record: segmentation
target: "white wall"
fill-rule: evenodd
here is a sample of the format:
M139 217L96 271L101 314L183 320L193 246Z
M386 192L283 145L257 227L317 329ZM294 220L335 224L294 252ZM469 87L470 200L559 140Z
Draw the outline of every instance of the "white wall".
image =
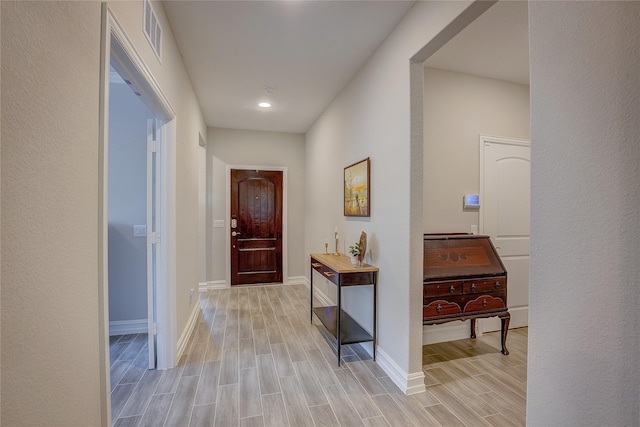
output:
M421 316L421 265L410 265L411 234L422 232L422 216L413 218L412 209L421 202L422 176L417 184L409 166L411 157L410 126L410 59L461 12L469 5L464 2L417 2L366 64L321 116L306 134L306 197L305 272L308 271L308 253L324 251L325 238L331 239L334 227L338 227L344 243L355 242L362 230L367 232L371 251L368 261L380 268L378 291L378 310L379 362L385 365L403 389L417 390L424 387L421 362L422 327ZM343 189L343 167L371 156L371 218L344 218L342 205ZM369 309L371 290L365 287L353 291L346 308L365 326L370 326ZM411 200L410 185L419 185L418 199Z
M147 244L146 237L133 237L133 225L147 225L147 120L155 117L125 83L110 83L109 139L109 177L108 196L109 246L109 321L123 321L147 319Z
M5 425L95 426L107 420L101 406L106 400L101 379L99 325L98 252L99 242L99 114L101 6L99 2L1 2L2 83L2 219L2 351L1 418ZM188 289L197 285L198 235L197 166L198 133L206 134L206 127L161 6L157 8L165 39L163 63L158 62L142 32L142 2L112 2L111 6L138 51L151 70L177 114L177 253L176 281L177 331L184 329L190 310Z
M2 241L1 236L0 238L0 307L2 307L2 245ZM0 194L2 194L1 181L2 147L1 143L2 139L2 134L5 132L0 132ZM0 41L0 82L2 81L1 76L2 48L2 44ZM1 338L0 341L0 368L2 365L2 351ZM0 7L0 34L1 32L1 25L2 7ZM2 331L1 325L2 323L2 317L0 313L0 331ZM2 124L2 114L0 114L0 129L2 129L1 122ZM0 381L0 406L1 404L1 380ZM2 233L1 220L0 218L0 236ZM2 212L1 205L1 201L2 197L0 197L0 212ZM2 419L1 412L0 415L0 424L1 426ZM0 86L0 99L2 99L1 96L1 83ZM0 377L1 378L1 372Z
M531 111L532 191L531 266L527 425L534 426L637 426L640 418L640 295L638 284L640 273L640 170L640 116L638 112L640 96L639 40L640 2L530 2Z
M225 228L213 228L213 220L227 218L226 195L226 165L242 166L272 166L287 167L288 180L287 184L287 214L288 278L304 276L304 218L305 181L304 156L305 148L303 134L249 131L215 128L209 128L207 150L207 182L210 189L207 193L209 198L207 205L208 281L219 283L226 280L226 268L228 261L225 257L229 224L225 224Z
M479 211L463 211L462 196L466 193L478 193L480 189L479 154L479 134L525 139L529 139L530 130L529 115L529 86L432 68L425 68L424 97L424 213L424 233L470 232L470 225L479 225Z
M99 425L101 421L100 404L98 278L98 155L100 4L91 2L66 3L2 2L1 42L2 46L2 219L2 369L1 376L2 424L9 426L22 425Z

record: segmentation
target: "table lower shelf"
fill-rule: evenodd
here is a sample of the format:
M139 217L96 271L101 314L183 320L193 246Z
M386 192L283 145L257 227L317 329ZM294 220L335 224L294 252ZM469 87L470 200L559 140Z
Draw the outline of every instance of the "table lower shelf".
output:
M373 341L373 337L350 316L343 310L341 310L341 344L351 344L370 341ZM313 311L317 316L328 331L335 337L337 337L337 306L324 306L322 307L314 307Z

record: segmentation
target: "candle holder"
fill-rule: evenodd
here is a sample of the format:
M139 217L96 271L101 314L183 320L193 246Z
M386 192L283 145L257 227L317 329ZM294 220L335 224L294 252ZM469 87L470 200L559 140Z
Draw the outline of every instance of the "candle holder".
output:
M325 242L325 254L328 254L328 242Z
M335 236L335 250L334 255L339 255L338 247L339 245L338 233L336 231Z

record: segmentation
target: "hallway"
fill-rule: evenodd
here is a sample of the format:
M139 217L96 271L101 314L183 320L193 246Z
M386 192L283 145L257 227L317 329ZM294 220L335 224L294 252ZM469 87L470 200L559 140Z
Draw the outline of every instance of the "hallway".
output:
M185 354L177 368L166 371L145 371L145 334L114 338L112 344L112 414L115 427L136 426L325 426L452 426L511 426L524 425L526 381L527 329L510 330L508 344L511 354L506 357L499 353L499 334L491 333L478 338L424 346L423 361L428 391L406 397L359 345L343 347L343 364L338 368L335 355L319 328L308 323L308 289L300 285L270 285L218 290L200 294L201 313Z

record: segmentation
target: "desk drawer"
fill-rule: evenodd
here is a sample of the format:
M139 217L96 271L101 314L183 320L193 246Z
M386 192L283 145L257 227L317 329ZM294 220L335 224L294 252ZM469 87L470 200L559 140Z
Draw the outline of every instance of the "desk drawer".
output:
M490 293L498 291L502 291L506 289L506 277L492 277L494 278L476 279L468 280L464 282L464 294L479 294Z
M480 314L484 312L495 312L506 308L506 291L494 292L490 294L474 295L455 295L447 297L425 297L423 300L423 318L429 318L456 315L454 314L467 315Z
M318 262L312 258L311 261L311 267L315 270L322 274L322 273L324 266L322 263Z
M444 282L425 284L423 287L423 294L425 298L430 297L439 297L437 296L446 297L452 295L463 295L463 282L457 281L453 281L451 282Z
M342 274L342 281L341 285L344 286L365 285L369 285L375 283L375 274L377 273L371 272L357 272L355 273Z
M491 311L502 309L506 309L506 291L501 292L495 292L491 294L483 294L474 299L470 299L464 306L463 310L465 314L476 312Z
M337 285L339 282L339 274L335 271L323 264L316 261L312 259L311 261L311 265L314 270L318 271L322 277L329 280L333 283Z
M451 315L462 314L462 311L460 307L457 303L440 299L436 299L423 306L423 319L428 318L433 318L443 316Z

